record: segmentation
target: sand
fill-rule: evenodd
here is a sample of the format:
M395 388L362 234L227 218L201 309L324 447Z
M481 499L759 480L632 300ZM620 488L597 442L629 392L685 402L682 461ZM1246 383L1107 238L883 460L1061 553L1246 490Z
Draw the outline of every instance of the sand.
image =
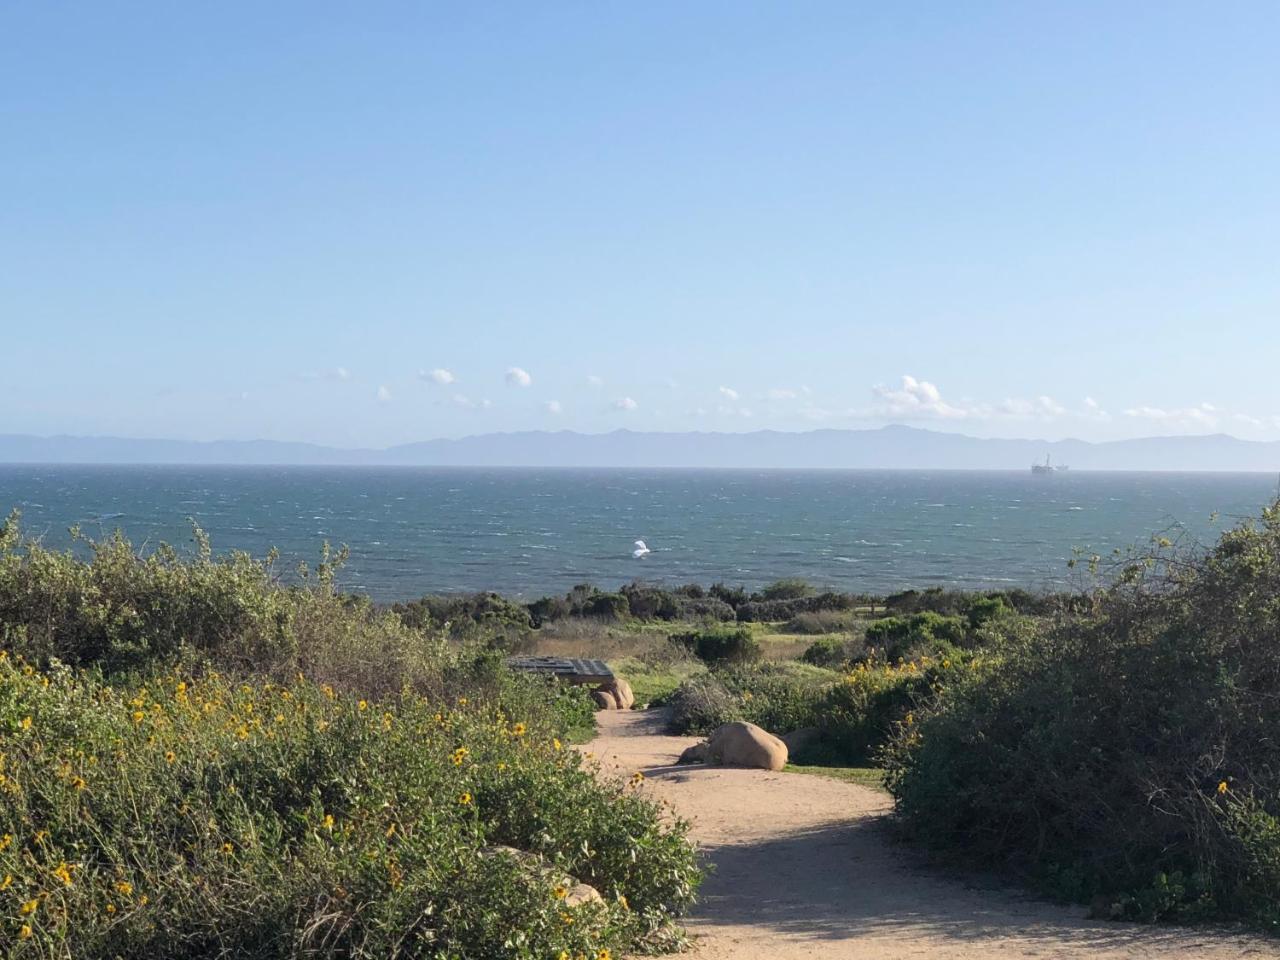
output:
M1085 909L1047 903L1019 892L945 874L922 864L912 849L890 839L883 826L891 801L879 791L812 775L696 766L674 767L676 756L695 739L660 735L661 717L652 712L599 713L599 736L585 747L608 770L627 776L640 769L647 778L642 788L669 802L679 814L692 822L692 834L714 867L686 927L696 942L690 957L699 960L787 960L816 957L856 960L890 960L925 957L947 960L994 957L1053 958L1203 958L1280 957L1280 942L1232 931L1155 927L1087 919Z

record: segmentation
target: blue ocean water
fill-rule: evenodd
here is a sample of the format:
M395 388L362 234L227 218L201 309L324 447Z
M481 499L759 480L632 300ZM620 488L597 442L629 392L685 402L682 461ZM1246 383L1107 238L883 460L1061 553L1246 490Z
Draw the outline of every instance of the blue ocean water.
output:
M215 550L280 551L286 571L300 560L315 561L323 541L350 546L351 559L340 580L345 587L384 602L434 592L493 590L527 597L562 592L583 581L609 588L637 578L660 583L722 581L754 588L781 577L802 577L820 585L872 593L931 586L1056 588L1072 584L1076 576L1066 567L1074 548L1106 554L1170 529L1205 543L1236 518L1254 516L1276 495L1276 477L1262 474L1068 473L1039 478L1026 472L535 470L507 469L0 465L0 510L21 509L25 531L58 548L72 543L66 529L75 523L94 538L120 528L143 550L162 542L189 548L192 517L210 534ZM653 552L638 560L631 556L633 540L644 539Z

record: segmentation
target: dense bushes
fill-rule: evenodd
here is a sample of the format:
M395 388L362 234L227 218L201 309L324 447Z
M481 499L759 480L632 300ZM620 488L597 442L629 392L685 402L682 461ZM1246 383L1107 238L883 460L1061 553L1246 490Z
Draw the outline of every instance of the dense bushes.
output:
M891 661L913 657L922 653L951 653L966 639L967 621L957 616L947 617L929 611L901 617L895 616L874 621L868 625L865 634L866 646L878 651L882 658Z
M378 704L304 681L235 683L165 673L136 688L111 688L61 666L46 673L0 656L0 884L0 938L11 956L255 957L328 956L543 957L622 948L649 934L689 901L697 876L681 825L664 826L656 805L622 788L600 784L543 718L464 700L445 704L409 694ZM567 907L560 898L568 874L596 886L606 898L600 906ZM504 844L541 859L544 869L494 850Z
M762 653L759 643L747 629L723 629L702 631L673 635L670 639L671 643L682 646L699 659L709 664L743 663L758 660Z
M999 644L985 666L954 683L895 738L889 779L906 832L937 849L980 863L1010 865L1069 897L1099 901L1114 915L1153 918L1165 914L1241 916L1274 928L1280 919L1280 762L1280 601L1280 508L1271 508L1258 525L1230 530L1206 556L1155 556L1126 567L1115 585L1097 595L1088 616L1061 619L1042 637L1016 633Z
M338 557L328 556L295 587L280 586L270 564L240 554L214 559L201 533L192 559L164 547L142 558L121 537L85 546L84 560L24 541L13 521L0 528L0 940L6 956L263 957L330 956L528 958L618 950L640 945L689 902L698 875L683 828L633 792L599 783L562 741L594 720L583 690L521 678L505 668L499 651L448 640L428 602L402 614L377 611L333 588ZM485 594L452 608L474 626L489 618L520 623L521 609ZM569 875L598 887L604 905L568 908L560 895Z
M815 666L830 667L839 667L850 659L850 645L848 641L838 637L821 637L804 650L801 656L802 661Z
M859 604L860 598L850 594L828 593L790 598L751 600L736 606L736 618L742 622L758 622L783 621L791 619L802 613L833 610L850 610Z
M826 693L839 677L834 672L796 663L780 662L730 667L685 681L670 699L672 730L677 733L707 734L722 724L745 719L775 733L783 733L818 724Z

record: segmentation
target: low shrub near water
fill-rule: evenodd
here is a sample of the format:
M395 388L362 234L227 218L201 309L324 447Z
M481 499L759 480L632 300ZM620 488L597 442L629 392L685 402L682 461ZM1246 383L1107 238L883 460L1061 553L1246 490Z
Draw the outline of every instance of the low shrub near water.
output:
M620 949L648 935L689 902L698 877L681 823L665 825L656 805L621 786L602 785L558 739L555 725L463 699L445 705L409 693L384 702L363 701L306 681L234 683L212 675L198 681L167 673L133 689L115 688L63 667L45 673L5 655L0 658L0 940L9 945L8 956L261 957L326 956L532 958ZM598 887L603 905L567 908L561 899L566 874ZM493 850L501 844L541 857L546 872Z
M601 784L563 741L594 724L585 691L517 677L483 638L459 645L427 619L419 626L336 591L333 575L342 557L328 554L292 588L278 583L271 564L240 554L215 559L198 529L194 557L164 547L140 557L122 537L84 544L86 557L56 553L21 537L15 518L0 528L0 941L6 956L534 958L599 953L647 944L690 900L699 875L682 825L624 787ZM567 908L561 896L569 875L599 888L604 905ZM509 608L488 597L467 614L501 613Z
M1150 919L1168 915L1241 917L1275 930L1280 919L1280 706L1280 507L1272 507L1259 522L1229 531L1204 555L1179 554L1165 541L1149 556L1125 567L1114 585L1096 595L1089 614L1059 620L1040 637L1015 632L1003 639L981 667L947 685L947 691L895 736L888 778L905 832L939 851L985 865L1009 866L1064 896L1089 901L1111 915Z
M699 659L710 665L747 663L760 659L762 651L759 643L747 629L716 629L673 635L670 639L671 643L685 648Z

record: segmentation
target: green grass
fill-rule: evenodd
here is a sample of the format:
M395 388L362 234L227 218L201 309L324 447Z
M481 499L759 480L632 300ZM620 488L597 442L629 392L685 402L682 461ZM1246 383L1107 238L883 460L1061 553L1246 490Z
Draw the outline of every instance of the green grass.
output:
M882 792L887 792L884 782L884 772L881 768L865 767L831 766L787 763L784 771L824 777L831 779L852 783Z
M692 660L654 666L633 657L625 657L609 661L610 668L631 685L637 705L658 703L662 701L678 688L683 681L693 676L706 672L706 666L699 662Z

